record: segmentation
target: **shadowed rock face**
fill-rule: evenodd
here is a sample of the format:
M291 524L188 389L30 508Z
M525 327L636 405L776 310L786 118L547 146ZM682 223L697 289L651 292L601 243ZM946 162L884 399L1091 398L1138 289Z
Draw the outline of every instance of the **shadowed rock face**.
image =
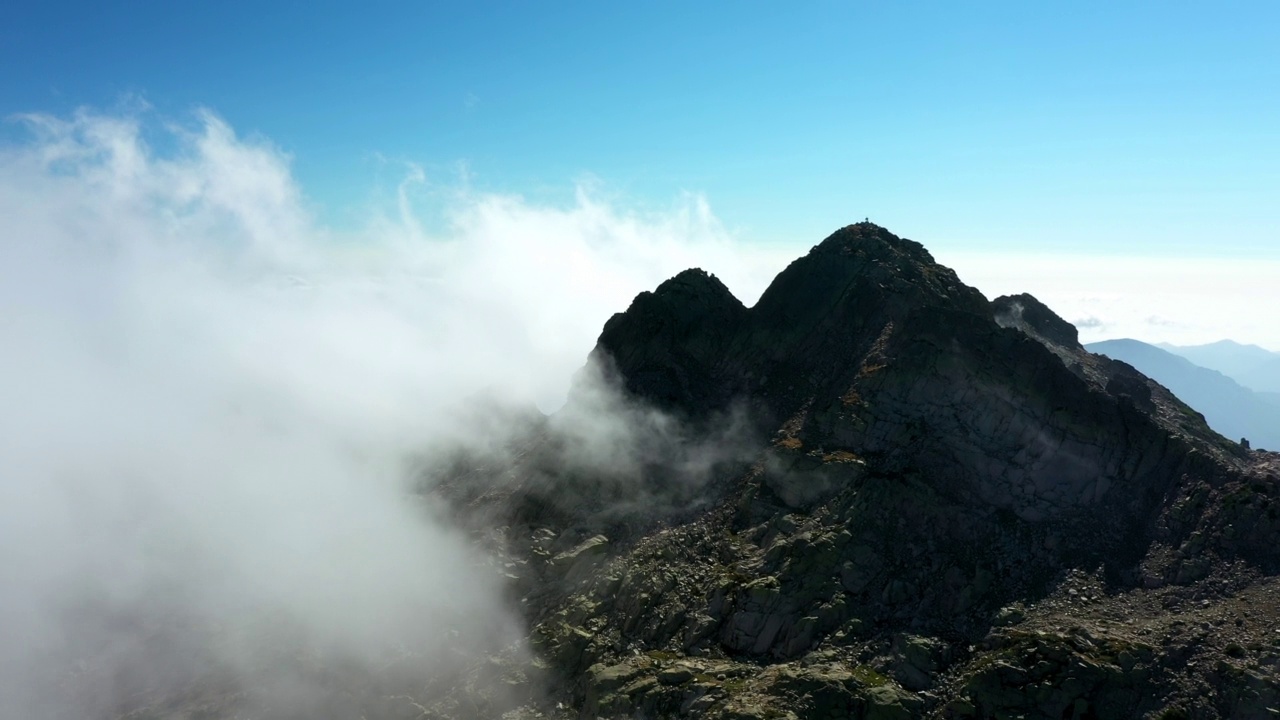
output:
M709 398L723 402L735 397L750 396L777 415L821 386L835 381L868 352L888 321L928 307L987 315L986 302L977 291L962 284L951 271L936 265L921 245L901 239L876 226L864 223L843 228L784 270L749 311L717 279L701 271L687 271L660 286L654 293L641 293L626 312L614 316L606 325L596 349L611 356L633 393L696 417L720 409ZM651 379L662 377L699 377L707 386L691 391L678 383L658 389Z
M623 372L629 391L659 406L695 411L726 406L733 388L725 387L718 380L716 371L725 347L742 331L748 311L717 278L701 270L691 268L661 284L653 293L645 292L636 297L628 311L616 315L605 325L600 344L609 343L612 360ZM649 342L630 342L629 338L648 338ZM610 344L608 338L618 338Z
M776 436L774 466L793 467L801 456L850 456L879 474L919 473L947 496L977 501L1033 521L1101 504L1139 516L1163 495L1163 488L1186 457L1185 434L1217 443L1202 423L1163 422L1151 414L1149 382L1118 364L1100 363L1078 345L1075 329L1030 295L1002 298L991 304L917 244L866 222L840 229L780 274L753 308L745 309L713 276L691 270L638 297L629 310L609 320L595 352L609 355L632 394L694 418L720 409L735 399L744 399Z

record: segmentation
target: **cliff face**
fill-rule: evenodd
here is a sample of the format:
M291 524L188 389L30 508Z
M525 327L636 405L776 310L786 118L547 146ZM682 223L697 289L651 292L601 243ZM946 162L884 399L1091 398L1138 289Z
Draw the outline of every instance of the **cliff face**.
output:
M1249 716L1280 700L1273 670L1253 672L1262 656L1208 654L1223 663L1211 677L1185 663L1205 652L1206 638L1180 637L1171 608L1195 596L1219 628L1247 592L1267 592L1278 563L1274 456L1249 452L1209 431L1202 417L1126 364L1089 354L1078 344L1075 329L1034 298L1024 295L988 301L918 245L868 223L846 226L782 272L753 308L744 308L715 277L689 270L638 298L608 322L593 353L630 395L705 429L731 409L752 420L755 452L739 467L705 488L705 511L655 524L637 518L620 542L594 537L575 547L560 528L537 529L537 517L512 532L516 547L561 533L545 554L591 552L571 570L529 564L534 589L527 597L555 597L533 613L535 642L582 717L1139 717L1146 713L1194 711L1196 717ZM1252 619L1219 630L1218 648L1268 637ZM1102 618L1139 618L1139 624L1116 625ZM589 512L565 526L591 527Z

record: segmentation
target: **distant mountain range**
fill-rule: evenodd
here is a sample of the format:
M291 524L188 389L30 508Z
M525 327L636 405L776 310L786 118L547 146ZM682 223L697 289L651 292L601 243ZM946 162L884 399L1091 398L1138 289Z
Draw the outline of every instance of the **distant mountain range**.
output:
M1177 353L1157 346L1130 339L1119 339L1087 344L1085 349L1126 363L1165 386L1179 398L1204 415L1209 425L1218 432L1232 439L1248 438L1253 446L1273 449L1280 448L1280 395L1255 391L1218 368L1230 368L1246 376L1249 368L1267 368L1268 358L1277 362L1276 371L1280 378L1280 356L1255 346L1242 345L1229 341L1177 349ZM1183 350L1217 367L1202 366L1182 355Z
M1255 345L1242 344L1229 340L1224 340L1213 343L1191 346L1178 346L1161 343L1158 347L1181 356L1202 367L1218 371L1246 387L1256 391L1280 394L1280 353L1270 351Z

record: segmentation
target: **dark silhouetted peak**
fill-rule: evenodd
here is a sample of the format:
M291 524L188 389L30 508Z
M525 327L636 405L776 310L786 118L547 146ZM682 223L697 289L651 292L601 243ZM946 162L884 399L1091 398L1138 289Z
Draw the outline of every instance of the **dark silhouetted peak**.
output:
M632 392L664 407L689 407L720 406L725 400L725 390L711 381L712 368L725 347L737 334L748 311L718 278L700 269L689 269L660 284L656 291L639 293L625 313L616 314L606 324L597 344L620 371L627 387Z
M746 310L717 279L700 270L687 271L661 284L654 293L641 293L626 312L612 317L599 339L598 350L610 356L630 389L649 400L694 415L717 411L736 396L756 396L774 413L787 413L794 401L848 382L858 371L858 360L871 352L884 353L891 349L890 337L895 326L921 338L944 335L965 324L991 324L987 301L978 291L963 284L951 270L935 263L920 244L901 238L872 223L858 223L837 231L779 274L754 307Z
M1001 326L1016 328L1038 339L1072 349L1079 348L1078 332L1076 327L1059 316L1032 295L1024 293L1016 295L999 297L990 303L996 320Z
M864 222L847 226L835 232L783 271L762 296L756 308L766 314L777 312L792 315L800 305L819 311L842 300L853 290L858 297L869 300L874 295L896 305L945 305L969 312L984 313L986 301L978 291L961 283L953 271L936 263L930 253L919 243L901 238L874 223Z
M652 294L667 301L687 304L700 308L716 308L728 305L743 307L741 303L716 276L698 268L693 268L681 272L660 284Z
M736 322L747 310L719 279L703 270L694 268L686 270L663 282L652 292L642 292L634 300L626 312L615 314L605 326L601 341L626 325L641 325L648 331L652 331L673 340L682 338L684 333L708 323Z
M846 226L833 233L812 249L816 253L858 253L878 255L882 257L902 256L914 262L931 264L936 261L920 243L901 238L884 228L871 222L864 221Z

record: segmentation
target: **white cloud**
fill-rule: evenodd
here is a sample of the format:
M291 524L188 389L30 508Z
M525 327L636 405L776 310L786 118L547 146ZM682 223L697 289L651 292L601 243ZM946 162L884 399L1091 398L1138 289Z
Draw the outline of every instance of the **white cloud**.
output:
M150 651L105 650L101 642L143 644L161 630L145 624L189 617L224 630L214 644L191 640L219 662L242 663L265 618L285 618L312 642L364 656L414 642L429 658L445 634L457 631L481 648L512 641L516 620L503 612L497 588L457 532L406 500L406 464L416 451L462 429L449 408L478 390L554 408L609 315L625 308L634 294L691 265L706 265L752 301L776 270L773 259L739 252L699 197L683 198L669 213L628 214L584 191L567 207L542 207L514 197L459 192L448 204L443 232L430 236L415 219L413 194L421 177L410 170L395 211L374 213L365 231L340 234L318 226L308 214L286 157L266 143L245 141L213 114L202 111L190 126L159 126L145 117L79 113L70 118L27 116L33 140L0 149L0 348L0 468L0 563L7 587L0 608L6 641L0 655L0 715L84 716L117 701L106 677L123 667L152 680L172 670L146 663ZM66 656L101 659L101 683L81 673L68 691ZM96 633L121 618L144 623L133 631ZM175 151L158 154L143 139L157 133Z

